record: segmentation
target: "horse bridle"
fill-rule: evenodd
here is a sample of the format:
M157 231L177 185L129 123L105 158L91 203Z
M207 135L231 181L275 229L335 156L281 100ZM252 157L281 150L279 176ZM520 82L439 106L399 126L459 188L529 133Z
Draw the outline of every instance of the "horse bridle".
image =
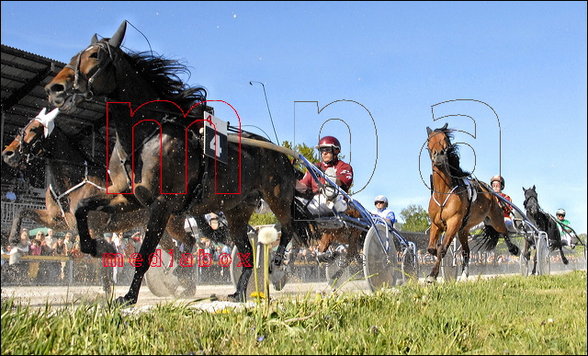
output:
M529 206L531 198L532 199L534 199L537 207L537 210L540 211L537 195L536 194L534 195L530 195L529 197L525 197L525 200L523 204L526 210L528 210L528 206Z
M106 42L98 42L93 44L81 51L76 56L75 67L68 63L65 67L74 70L74 81L71 89L67 90L66 94L70 95L75 99L76 96L80 95L86 100L91 100L94 96L92 88L92 84L98 74L105 68L114 61L114 55L110 45ZM82 54L96 46L101 49L97 52L99 59L99 63L93 67L87 75L81 72L80 67ZM87 86L85 91L80 91L80 77L86 77ZM104 52L108 52L108 56L99 55Z
M18 142L19 142L18 151L17 149L18 154L24 157L27 164L29 163L33 156L40 156L45 149L44 145L46 141L42 139L43 134L36 134L35 138L30 142L25 142L24 140L26 132L26 128L32 124L36 119L32 119L25 127L20 130Z

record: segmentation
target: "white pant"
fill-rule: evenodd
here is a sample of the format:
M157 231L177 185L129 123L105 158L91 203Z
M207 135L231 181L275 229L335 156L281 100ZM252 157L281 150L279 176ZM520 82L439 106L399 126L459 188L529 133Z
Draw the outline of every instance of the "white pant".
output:
M310 201L302 198L296 198L304 202L304 204L308 203L307 207L310 213L314 216L328 215L332 215L336 212L343 212L347 210L347 203L342 195L337 195L333 201L328 201L326 197L322 194L316 194Z

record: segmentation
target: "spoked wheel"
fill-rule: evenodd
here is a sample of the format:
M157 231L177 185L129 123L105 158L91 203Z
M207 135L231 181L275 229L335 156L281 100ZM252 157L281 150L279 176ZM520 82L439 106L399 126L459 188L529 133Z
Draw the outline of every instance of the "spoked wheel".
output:
M532 269L531 264L532 262L528 259L526 258L524 254L524 250L519 257L519 262L520 272L522 276L529 276L531 273Z
M460 268L463 263L461 259L462 259L459 246L461 246L457 240L458 239L454 239L450 245L449 245L445 255L441 262L441 275L445 281L454 281L457 279Z
M156 296L161 297L173 296L180 285L180 280L174 272L177 267L176 263L171 264L172 256L164 250L163 250L158 246L156 252L158 249L161 253L161 266L153 266L149 268L145 274L145 281L150 291ZM192 268L188 267L179 267L182 268Z
M546 233L541 232L538 237L536 242L537 248L537 266L539 275L550 275L550 249L548 245L548 241Z
M522 276L528 276L531 274L532 270L532 263L531 259L533 254L529 252L529 256L528 260L525 256L529 251L532 248L528 242L525 237L524 247L519 256L519 262L520 272Z
M348 262L347 261L347 252L339 252L332 262L326 263L325 272L326 276L329 286L334 289L341 287L344 283L350 279L351 275Z
M419 269L419 265L417 257L414 252L411 246L407 246L404 250L402 257L401 263L402 263L401 269L402 273L402 277L401 279L403 284L409 281L418 281Z
M364 245L363 252L365 256L364 273L367 281L372 291L378 290L382 288L394 286L396 281L395 271L397 267L397 258L396 251L392 235L388 233L387 229L382 225L374 225L368 230Z

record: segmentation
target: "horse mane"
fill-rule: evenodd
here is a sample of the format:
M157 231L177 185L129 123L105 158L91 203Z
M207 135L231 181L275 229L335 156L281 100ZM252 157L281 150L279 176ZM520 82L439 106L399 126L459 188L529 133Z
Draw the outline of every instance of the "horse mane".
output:
M190 70L183 64L176 60L168 59L150 52L130 52L124 54L129 63L143 79L147 81L158 93L159 99L172 101L179 105L183 110L188 110L194 103L206 100L207 94L206 89L198 86L190 87L180 80L179 74L190 74Z
M471 174L468 172L461 169L460 164L459 147L451 142L453 139L453 130L448 128L440 128L433 131L443 133L446 137L447 142L448 146L447 155L447 164L451 176L453 181L460 179L471 176Z

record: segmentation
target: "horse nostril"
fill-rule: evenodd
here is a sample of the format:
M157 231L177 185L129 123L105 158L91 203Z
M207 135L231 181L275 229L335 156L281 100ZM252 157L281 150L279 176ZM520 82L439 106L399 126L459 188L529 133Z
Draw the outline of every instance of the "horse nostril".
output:
M2 153L2 157L5 161L10 159L14 154L14 151L5 151L3 152Z
M53 93L59 93L64 91L65 89L64 85L60 84L53 84L53 85L46 89L46 90L48 94Z

